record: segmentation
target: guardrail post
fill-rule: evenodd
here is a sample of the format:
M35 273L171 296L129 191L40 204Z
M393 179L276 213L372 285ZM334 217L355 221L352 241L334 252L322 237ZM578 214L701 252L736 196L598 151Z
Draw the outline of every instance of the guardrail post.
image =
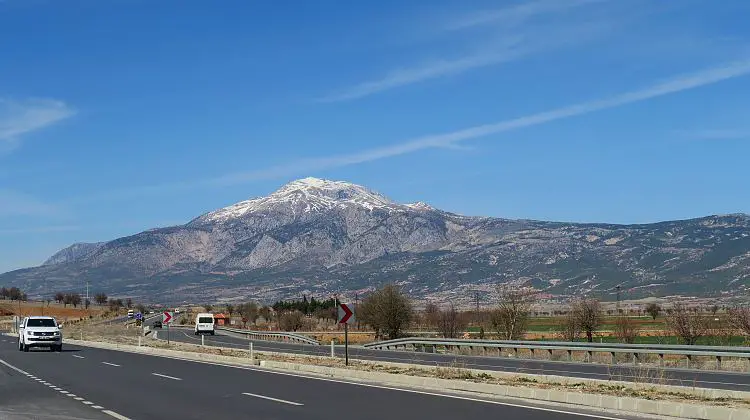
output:
M205 335L201 334L201 346L205 346Z
M335 340L331 338L330 347L331 358L335 358Z
M659 354L659 366L662 367L664 366L664 354Z
M717 370L721 370L721 356L716 356L716 368Z
M589 350L587 352L587 362L592 362L592 360L593 352Z
M687 355L686 356L686 360L687 368L689 369L691 365L691 357L693 357L689 354Z
M518 348L514 348L514 355L517 359L518 355Z
M551 361L553 356L553 351L552 349L548 349L549 357Z
M567 352L568 357L568 361L572 361L572 350L568 349Z
M433 344L432 347L432 353L437 353L437 346Z
M638 365L638 353L635 353L634 351L633 356L633 363L634 365Z
M535 354L535 349L531 348L529 349L531 353L531 357L534 358Z
M485 356L486 356L487 352L487 348L486 347L482 347L482 355Z
M616 354L615 352L611 352L611 364L614 365L616 364Z

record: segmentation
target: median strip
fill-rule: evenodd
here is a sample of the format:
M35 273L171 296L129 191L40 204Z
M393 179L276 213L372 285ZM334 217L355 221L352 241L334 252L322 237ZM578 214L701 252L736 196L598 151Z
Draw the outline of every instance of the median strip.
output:
M243 393L243 395L249 396L253 397L272 401L291 405L298 406L302 406L305 404L275 398L261 395L257 394L247 393Z
M174 380L180 381L183 379L179 378L170 376L157 373L152 373L152 375L157 376Z

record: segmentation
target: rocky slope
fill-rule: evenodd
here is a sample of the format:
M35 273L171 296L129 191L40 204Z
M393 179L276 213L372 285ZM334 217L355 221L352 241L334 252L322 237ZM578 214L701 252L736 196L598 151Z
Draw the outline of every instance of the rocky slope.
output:
M307 293L323 294L368 289L384 282L399 282L416 297L437 296L444 300L468 297L472 289L487 289L499 282L523 282L555 295L595 294L610 299L617 284L631 297L676 294L709 295L734 294L743 291L750 277L750 216L741 214L641 225L579 224L462 216L438 210L423 203L398 204L367 188L349 183L308 178L289 183L269 196L248 200L201 216L184 225L152 230L100 244L77 244L56 254L43 265L0 275L0 285L17 285L34 294L45 279L57 290L76 289L84 278L95 288L114 294L145 297L152 300L240 299L254 297L265 301Z

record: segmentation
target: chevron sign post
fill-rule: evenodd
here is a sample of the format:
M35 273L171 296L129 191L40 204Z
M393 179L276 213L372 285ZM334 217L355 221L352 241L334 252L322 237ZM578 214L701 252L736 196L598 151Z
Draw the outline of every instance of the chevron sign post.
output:
M354 305L348 304L340 303L338 307L338 324L344 324L345 328L345 365L348 366L348 325L355 322Z

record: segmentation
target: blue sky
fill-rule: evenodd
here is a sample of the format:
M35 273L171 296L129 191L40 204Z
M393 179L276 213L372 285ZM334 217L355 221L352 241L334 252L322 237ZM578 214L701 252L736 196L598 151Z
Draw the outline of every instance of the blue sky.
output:
M0 0L0 271L38 264L57 250L74 242L107 240L153 227L183 223L206 211L271 192L290 180L312 176L362 183L400 202L425 201L437 207L465 214L572 221L643 222L750 211L750 26L750 1L553 0L513 1L351 1L35 0Z

